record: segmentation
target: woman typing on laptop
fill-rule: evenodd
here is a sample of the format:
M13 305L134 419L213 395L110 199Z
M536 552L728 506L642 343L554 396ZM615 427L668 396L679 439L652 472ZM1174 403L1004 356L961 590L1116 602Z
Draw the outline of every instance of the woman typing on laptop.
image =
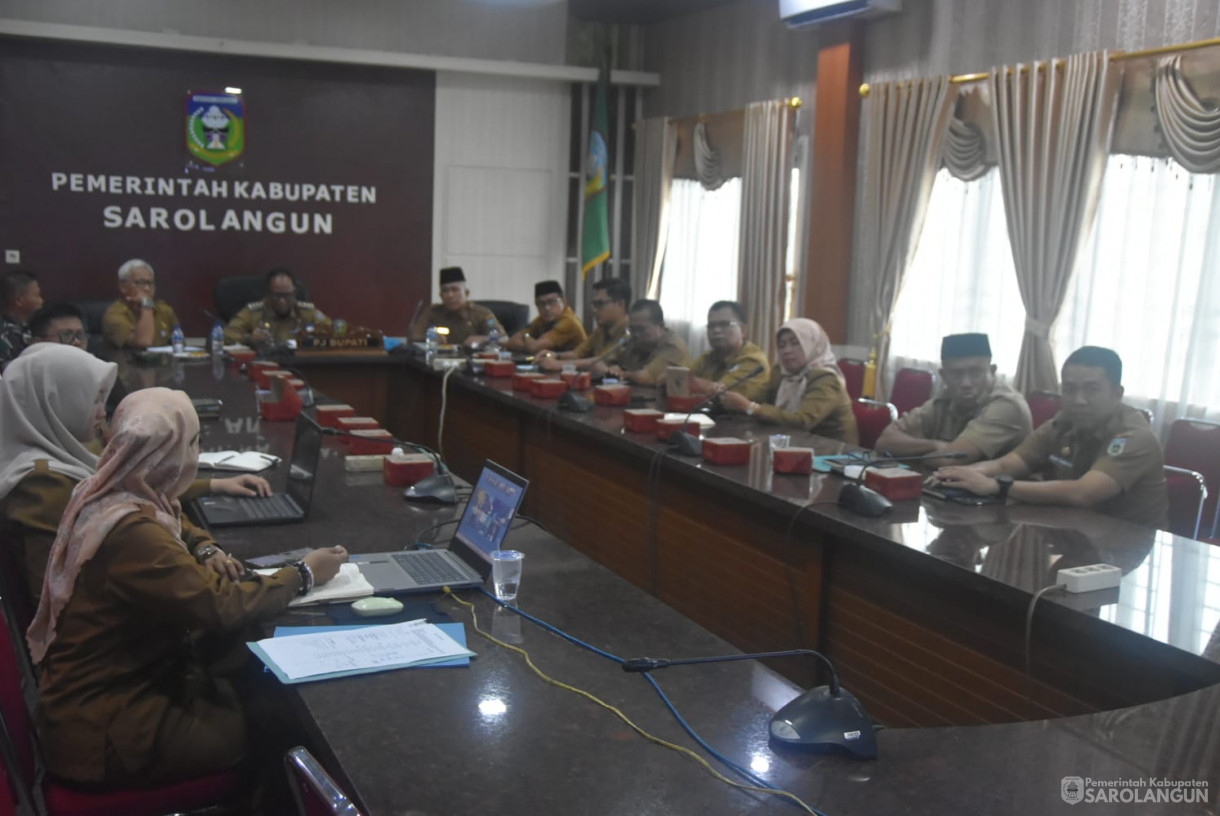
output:
M155 387L130 394L116 409L111 437L92 475L80 482L65 511L49 559L39 608L28 634L31 656L42 667L39 725L47 768L53 775L71 781L122 786L155 784L201 776L237 764L247 754L246 725L238 696L229 681L211 675L197 652L198 636L207 633L229 633L280 613L295 596L331 579L348 556L341 546L314 551L270 576L236 582L195 560L183 540L179 496L196 474L200 423L184 393Z

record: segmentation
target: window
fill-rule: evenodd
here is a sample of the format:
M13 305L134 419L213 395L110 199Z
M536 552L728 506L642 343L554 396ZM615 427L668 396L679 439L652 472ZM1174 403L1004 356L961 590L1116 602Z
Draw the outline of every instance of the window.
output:
M659 300L665 313L667 325L687 343L692 359L707 349L705 326L708 307L718 300L736 300L738 290L738 246L741 199L741 180L733 177L715 191L705 190L697 180L674 179L671 186L669 231L666 247Z

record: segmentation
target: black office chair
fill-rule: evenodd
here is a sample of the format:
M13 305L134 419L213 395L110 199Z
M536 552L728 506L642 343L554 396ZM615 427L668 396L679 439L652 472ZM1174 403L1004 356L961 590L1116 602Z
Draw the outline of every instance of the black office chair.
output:
M233 275L218 279L213 288L213 296L217 317L226 324L243 308L249 303L263 298L266 290L266 275ZM308 289L299 280L296 285L296 296L299 301L309 301Z
M72 304L81 310L84 320L84 326L88 336L87 347L90 352L96 354L100 352L103 346L103 318L106 311L114 300L90 300L88 301L76 301Z
M509 301L489 300L477 300L476 302L492 311L496 318L504 328L507 335L511 336L529 324L529 305Z

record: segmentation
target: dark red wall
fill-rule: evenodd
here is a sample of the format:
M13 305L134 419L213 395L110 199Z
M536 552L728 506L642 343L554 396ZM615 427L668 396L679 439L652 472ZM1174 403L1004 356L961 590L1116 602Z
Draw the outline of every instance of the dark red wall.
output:
M417 300L428 296L431 258L435 75L431 72L5 39L0 38L0 249L20 249L22 266L38 272L47 301L112 298L117 295L116 270L127 258L144 257L157 271L158 296L173 304L188 334L203 334L208 324L200 309L212 309L212 283L223 275L261 273L274 266L288 266L305 281L315 302L328 314L401 334ZM52 191L53 172L217 179L249 181L376 186L376 204L244 200ZM229 85L244 89L247 149L241 159L210 174L193 167L185 146L184 105L188 91L222 90ZM334 231L331 235L221 231L225 209L330 213ZM151 208L207 210L214 232L105 227L103 213L106 206L139 207L147 220Z

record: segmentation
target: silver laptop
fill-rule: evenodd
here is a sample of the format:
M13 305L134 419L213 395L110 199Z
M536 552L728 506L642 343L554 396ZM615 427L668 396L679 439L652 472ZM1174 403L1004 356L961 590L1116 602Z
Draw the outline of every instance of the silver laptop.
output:
M499 549L522 501L528 481L488 459L476 484L448 549L418 550L352 555L350 559L373 586L375 594L386 595L431 591L446 586L457 588L481 586L491 572L492 554Z
M194 500L197 511L210 527L262 525L302 522L306 519L310 507L322 444L322 431L302 413L297 419L286 492L273 494L269 497L206 496Z

